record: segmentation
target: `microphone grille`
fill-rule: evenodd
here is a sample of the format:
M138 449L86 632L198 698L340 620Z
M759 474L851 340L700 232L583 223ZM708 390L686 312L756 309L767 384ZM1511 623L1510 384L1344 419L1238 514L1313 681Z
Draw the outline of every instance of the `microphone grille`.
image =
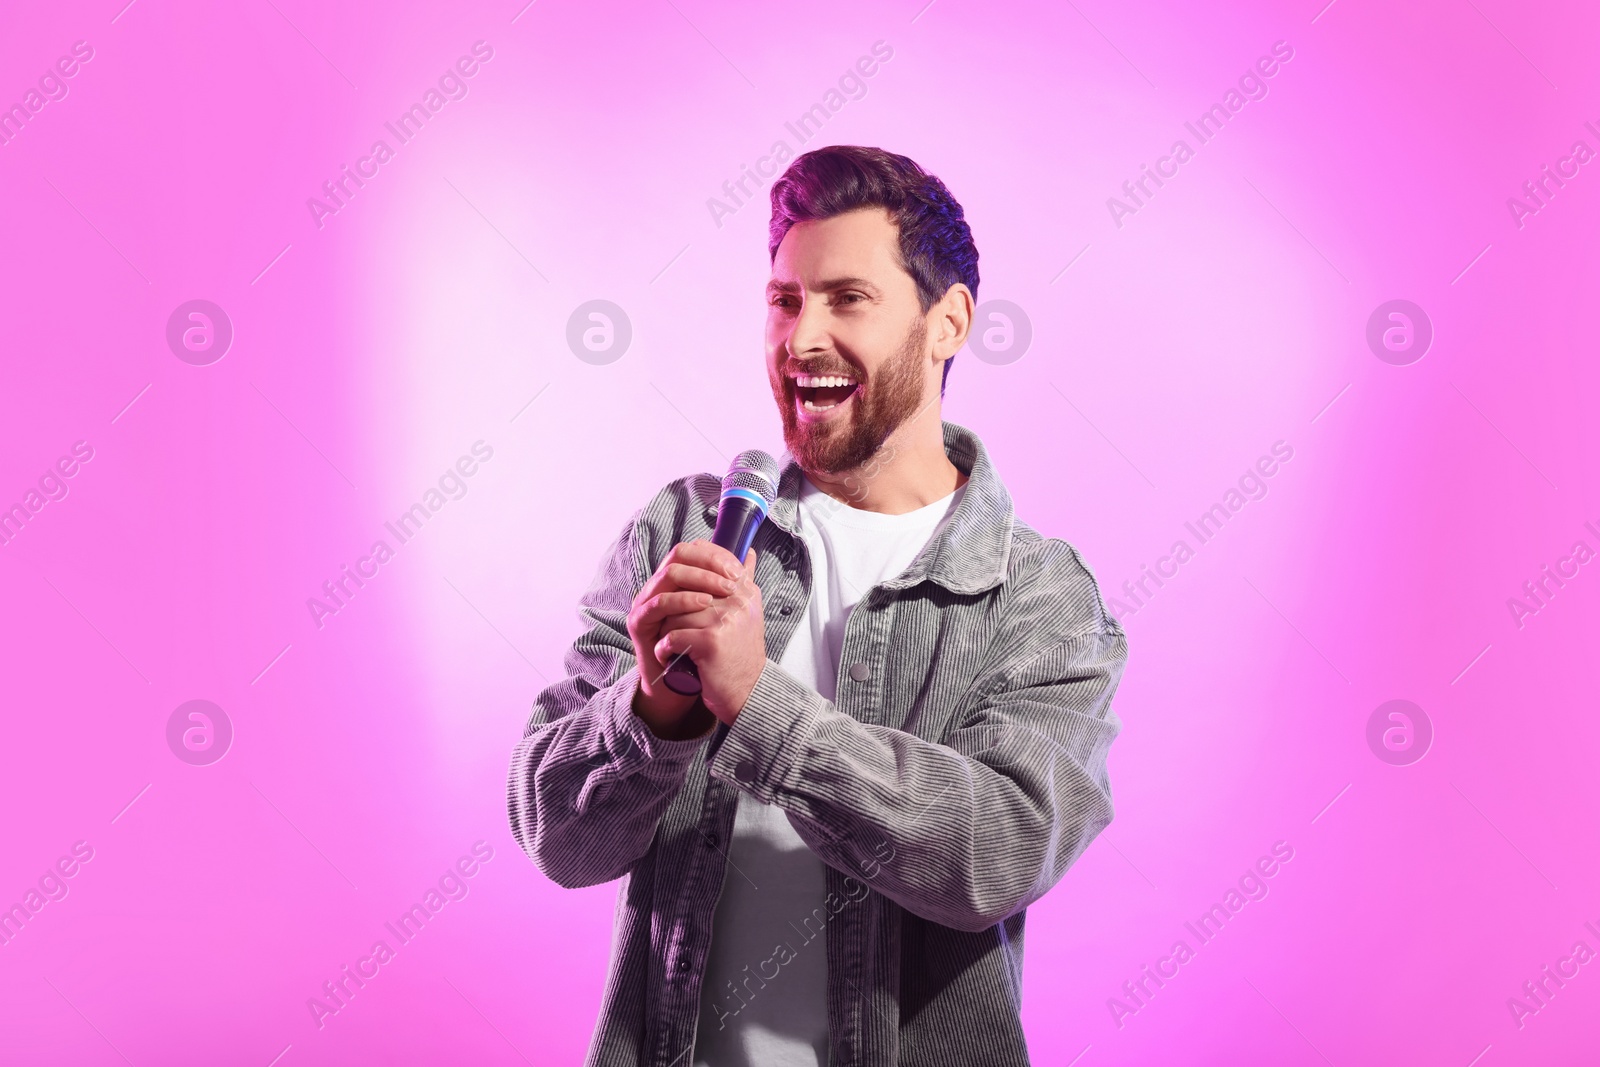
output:
M740 453L734 458L722 482L722 492L737 488L758 494L769 506L778 494L778 484L781 472L778 462L767 452L757 449L751 449Z

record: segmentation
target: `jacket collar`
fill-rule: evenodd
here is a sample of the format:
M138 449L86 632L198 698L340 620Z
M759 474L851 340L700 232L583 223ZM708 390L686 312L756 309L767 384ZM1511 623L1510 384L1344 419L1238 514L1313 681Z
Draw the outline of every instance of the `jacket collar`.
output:
M1011 497L991 465L984 446L974 432L949 421L942 421L943 442L948 457L968 478L963 496L953 514L902 575L879 584L884 588L900 590L928 579L957 594L979 594L1002 582L1008 572L1014 513ZM803 473L794 458L786 452L777 495L767 519L793 536L799 536L797 513ZM715 518L715 504L710 509L710 517Z

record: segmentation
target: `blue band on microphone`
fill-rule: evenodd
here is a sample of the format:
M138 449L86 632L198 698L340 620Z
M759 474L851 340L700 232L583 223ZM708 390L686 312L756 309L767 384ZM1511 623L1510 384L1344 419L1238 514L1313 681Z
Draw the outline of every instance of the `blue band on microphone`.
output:
M731 497L738 497L754 503L763 517L768 513L768 502L758 493L747 489L735 487L723 491L720 499L725 500Z

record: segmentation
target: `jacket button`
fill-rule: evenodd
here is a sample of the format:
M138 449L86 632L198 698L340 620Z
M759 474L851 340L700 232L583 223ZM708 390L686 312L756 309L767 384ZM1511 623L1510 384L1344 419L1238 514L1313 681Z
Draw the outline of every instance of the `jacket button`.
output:
M867 681L871 676L871 670L867 664L858 662L849 668L849 675L854 681L861 682Z
M719 846L719 835L714 832L706 835L706 839L708 846L715 851Z
M748 784L753 782L755 778L755 769L753 763L747 759L739 762L734 769L734 776L740 782Z
M787 616L791 614L793 610L792 606L787 604L780 607L779 610L780 615Z

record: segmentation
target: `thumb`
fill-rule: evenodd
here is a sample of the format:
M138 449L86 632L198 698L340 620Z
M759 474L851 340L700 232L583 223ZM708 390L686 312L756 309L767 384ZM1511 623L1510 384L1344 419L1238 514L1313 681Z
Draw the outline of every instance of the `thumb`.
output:
M757 553L752 546L747 552L745 559L746 574L753 578Z

